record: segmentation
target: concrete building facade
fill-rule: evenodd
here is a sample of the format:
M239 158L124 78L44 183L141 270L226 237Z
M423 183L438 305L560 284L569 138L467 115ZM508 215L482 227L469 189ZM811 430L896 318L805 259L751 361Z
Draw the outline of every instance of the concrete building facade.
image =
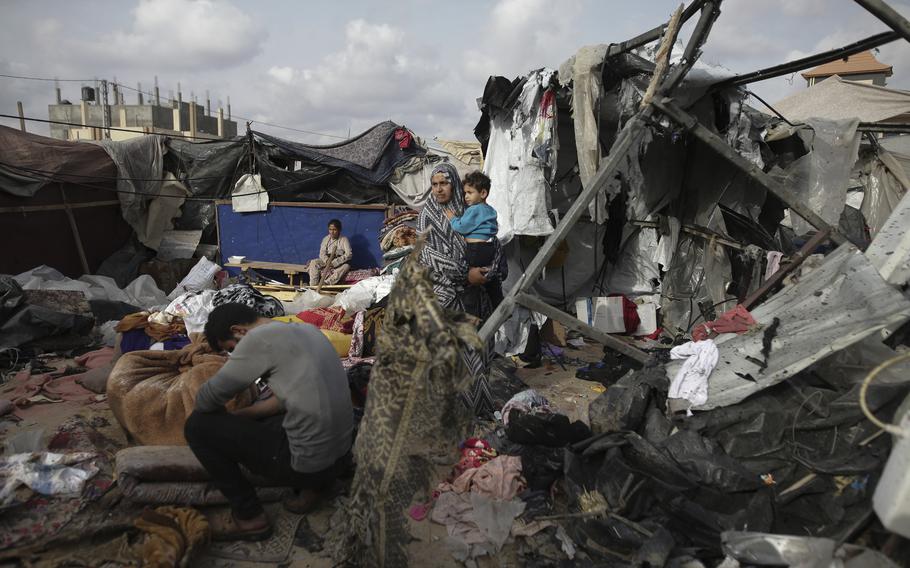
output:
M212 139L234 138L237 134L237 123L230 118L230 104L226 115L222 109L217 109L214 115L204 106L193 102L173 101L170 105L144 104L139 96L139 104L123 104L123 99L115 94L114 99L119 98L121 104L108 104L110 111L110 126L122 130L110 130L110 137L114 140L122 140L151 133L166 135L179 135ZM75 104L60 99L58 89L58 102L48 106L49 121L72 124L49 124L51 137L64 140L97 140L103 138L104 105L99 102L83 100ZM95 100L99 98L95 92Z

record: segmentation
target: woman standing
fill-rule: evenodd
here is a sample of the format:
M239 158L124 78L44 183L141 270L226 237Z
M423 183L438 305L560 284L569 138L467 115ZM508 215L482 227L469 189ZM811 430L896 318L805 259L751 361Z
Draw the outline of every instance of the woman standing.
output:
M498 240L493 239L496 251L492 269L469 267L465 259L465 239L453 229L445 212L450 209L457 216L462 215L465 205L462 183L455 167L448 163L441 163L433 169L431 177L431 196L427 201L418 218L418 231L426 240L420 251L419 262L429 268L436 296L442 307L464 312L461 295L467 286L479 286L481 298L480 318L485 319L492 311L492 304L482 285L489 279L498 278L502 281L506 275L499 273L502 255ZM491 350L484 353L466 348L463 354L464 361L474 379L473 386L464 394L465 402L479 414L493 409L486 376L489 361L486 356Z
M349 263L353 255L350 243L347 238L341 235L342 227L341 220L333 219L328 222L328 234L323 239L320 246L319 257L309 262L308 270L311 286L336 284L342 281L350 269Z

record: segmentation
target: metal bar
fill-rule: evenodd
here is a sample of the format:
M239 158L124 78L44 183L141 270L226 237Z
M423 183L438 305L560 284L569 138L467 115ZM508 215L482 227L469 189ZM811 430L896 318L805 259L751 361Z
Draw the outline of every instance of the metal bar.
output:
M672 70L661 86L659 92L664 95L672 93L695 63L701 54L700 48L706 40L713 25L720 13L719 6L719 0L713 0L705 3L702 8L700 17L685 49L680 64Z
M802 264L815 249L818 246L828 238L830 230L818 230L815 235L808 240L790 260L790 263L780 269L776 272L756 290L745 299L742 303L743 307L749 309L758 302L784 279L789 274Z
M59 186L60 190L61 196L73 235L77 250L84 274L90 274L90 271L80 234L71 207L68 203L66 198L65 191L62 184Z
M17 109L20 125L20 129L22 132L26 132L26 127L24 113L23 109L23 105L21 101L17 101Z
M111 200L107 201L89 202L82 203L64 204L24 206L0 207L0 214L5 213L25 213L45 211L57 211L69 209L77 209L106 206L120 205L119 200Z
M606 53L606 57L614 56L631 50L657 40L663 35L666 24L662 24L658 26L624 42L617 44L610 45ZM707 0L694 0L683 12L681 19L681 23L686 22L700 10Z
M538 298L521 292L516 298L518 303L553 320L558 321L568 328L575 330L615 351L627 356L641 363L645 362L651 358L649 354L609 334L582 322L575 317L547 304Z
M746 175L760 184L784 202L784 204L820 231L830 230L830 238L838 244L843 244L847 240L817 214L813 211L790 189L782 185L754 164L745 159L734 150L721 138L699 123L697 119L684 111L669 99L654 100L653 106L684 128L719 154Z
M857 130L863 132L901 133L910 133L910 123L878 123L862 122L858 125Z
M380 204L353 204L331 203L309 202L294 202L270 201L269 206L295 207L314 208L345 209L374 210L387 210L391 208L388 205ZM233 203L231 199L219 199L214 202L218 205L230 205Z
M630 119L619 133L607 158L592 181L584 188L555 229L548 237L516 283L493 313L486 321L478 333L483 341L493 336L498 328L506 321L514 308L516 296L528 290L537 279L561 242L565 239L591 201L612 179L620 165L630 150L643 134L647 121L653 113L653 107L649 106L639 112Z
M856 2L883 22L908 41L910 41L910 22L902 16L887 3L882 0L855 0Z
M733 77L715 84L712 88L716 89L730 87L739 86L785 75L847 57L851 55L877 47L901 38L897 32L892 31L878 34L839 48L786 63Z

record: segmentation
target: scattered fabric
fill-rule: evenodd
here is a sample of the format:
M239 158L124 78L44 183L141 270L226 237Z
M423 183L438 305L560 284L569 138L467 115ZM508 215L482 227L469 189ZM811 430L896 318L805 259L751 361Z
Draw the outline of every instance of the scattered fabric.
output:
M48 496L57 495L71 495L80 493L86 481L98 472L98 467L90 461L97 456L93 453L85 452L57 453L46 452L34 452L11 455L0 459L0 479L3 483L0 493L0 511L28 499L17 499L17 489L24 486L37 493Z
M708 339L712 332L717 334L730 333L742 334L754 328L757 324L749 311L739 303L736 307L722 314L715 320L700 324L693 329L692 338L696 342Z
M115 328L116 332L123 333L134 330L143 330L150 339L154 342L162 342L175 336L182 335L186 335L186 329L181 319L176 319L167 324L157 323L150 318L154 315L149 312L139 312L125 317L119 322Z
M764 276L764 280L767 280L780 269L780 262L783 256L783 253L778 251L768 251L766 257L766 263L767 261L766 270Z
M526 413L540 413L544 414L553 412L548 400L533 389L528 389L514 395L503 407L501 411L503 424L508 427L510 414L512 410L517 410Z
M460 444L461 458L455 468L456 476L459 476L467 470L480 467L498 455L497 451L485 440L476 438L469 438Z
M687 412L691 414L691 407L702 405L707 402L708 378L717 364L719 357L719 352L713 340L707 339L697 342L689 342L675 347L669 352L672 360L685 360L670 385L668 397L688 400L690 404Z
M237 303L245 305L252 308L265 318L272 318L285 315L283 306L279 300L271 296L264 295L257 290L250 286L245 284L235 284L218 291L212 296L212 304L214 308L229 303Z
M362 280L376 276L378 276L380 272L380 268L372 268L352 270L347 273L344 280L344 284L354 284Z
M446 526L449 539L446 543L457 559L463 562L485 555L494 555L500 550L510 534L515 520L525 510L525 503L518 499L506 501L496 500L475 493L463 494L448 492L439 496L430 517L432 521Z
M134 525L143 532L144 536L140 546L141 550L142 565L155 568L170 568L178 566L190 566L192 561L209 541L210 533L209 523L204 515L192 508L165 506L143 512Z
M438 488L440 492L453 491L457 493L477 493L494 499L505 500L510 500L525 488L525 483L521 475L522 468L520 456L498 456L476 468L468 469L450 484L443 482Z
M320 328L347 334L353 333L354 319L352 316L348 316L343 308L335 306L327 308L317 308L312 310L308 310L298 313L297 317L304 322L308 323Z

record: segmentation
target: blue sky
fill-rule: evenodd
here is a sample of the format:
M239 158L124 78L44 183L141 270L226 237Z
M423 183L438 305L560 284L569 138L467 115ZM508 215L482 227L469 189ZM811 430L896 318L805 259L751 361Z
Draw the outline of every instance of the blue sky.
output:
M214 105L230 96L234 115L336 136L354 134L383 119L404 123L421 136L469 139L478 117L476 103L490 74L514 76L542 66L556 67L584 44L620 42L667 20L679 2L656 0L633 2L614 0L512 0L447 2L424 0L308 2L253 0L93 0L74 2L58 0L6 1L0 5L0 73L65 78L108 78L149 90L156 74L164 97L181 82L185 101L192 90L201 101L208 88ZM702 60L742 73L848 43L886 29L851 0L725 0ZM0 78L0 113L15 114L16 100L23 100L27 115L45 119L53 96L53 84ZM890 87L910 89L910 43L896 42L882 48L878 59L895 67ZM799 75L755 84L752 89L772 102L805 87ZM331 138L254 124L254 128L287 138L312 143L329 143ZM64 83L64 97L77 100L80 83ZM910 4L892 1L893 7L910 17ZM31 131L47 133L43 126L29 125ZM0 119L1 124L18 125L16 120ZM135 93L127 92L127 99L135 102ZM682 31L685 40L692 25Z

